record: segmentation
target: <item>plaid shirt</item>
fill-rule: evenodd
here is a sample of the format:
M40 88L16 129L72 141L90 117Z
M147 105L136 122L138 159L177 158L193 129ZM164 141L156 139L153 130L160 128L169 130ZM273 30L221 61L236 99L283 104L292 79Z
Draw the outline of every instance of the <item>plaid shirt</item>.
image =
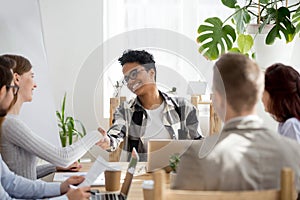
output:
M147 125L147 113L141 104L138 98L135 98L128 102L125 102L118 107L114 114L113 124L108 131L108 135L111 139L111 150L114 151L119 145L124 140L124 150L131 152L133 147L137 148L138 153L145 153L142 137L144 136ZM190 139L200 139L203 137L201 132L198 114L196 109L189 101L184 98L176 97L170 97L166 94L159 91L166 105L163 111L163 123L171 138L175 140Z

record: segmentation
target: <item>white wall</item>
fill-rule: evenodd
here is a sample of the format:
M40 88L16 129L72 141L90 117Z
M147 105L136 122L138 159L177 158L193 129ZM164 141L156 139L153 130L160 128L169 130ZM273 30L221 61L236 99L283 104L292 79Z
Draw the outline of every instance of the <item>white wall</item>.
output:
M69 114L74 114L74 98L93 98L93 96L87 96L83 95L75 97L73 95L76 83L83 86L88 90L92 88L95 89L96 85L87 85L83 82L77 83L77 78L79 73L87 59L98 46L103 42L102 29L103 12L102 9L102 1L96 0L91 0L87 1L81 0L41 0L40 4L44 33L44 38L48 62L51 69L50 77L51 77L53 88L54 88L53 93L56 105L60 105L64 93L67 92L67 110ZM74 118L80 119L88 129L93 129L97 128L96 115L100 118L100 114L96 112L88 113L84 110L84 105L80 106L76 106L76 108L81 115ZM107 125L106 121L102 118L100 124ZM99 65L97 61L94 65ZM90 77L86 77L87 81Z
M5 54L9 53L14 54L19 54L29 58L33 66L33 70L35 73L35 77L38 87L34 92L33 103L25 103L21 111L21 117L35 133L45 138L50 142L54 144L60 145L57 124L55 114L55 106L53 100L51 85L49 82L49 73L44 48L39 6L38 1L34 0L29 0L25 1L19 0L9 0L11 1L0 0L0 54Z

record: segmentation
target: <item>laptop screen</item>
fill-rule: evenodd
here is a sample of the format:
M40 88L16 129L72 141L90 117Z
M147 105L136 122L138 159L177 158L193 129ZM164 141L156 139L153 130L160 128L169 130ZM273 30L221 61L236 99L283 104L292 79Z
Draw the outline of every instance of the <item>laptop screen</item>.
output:
M127 169L125 178L121 188L121 191L118 193L100 193L92 194L91 196L91 200L124 200L127 198L132 181L136 166L139 160L139 157L137 152L135 148L134 147L131 154L131 158Z

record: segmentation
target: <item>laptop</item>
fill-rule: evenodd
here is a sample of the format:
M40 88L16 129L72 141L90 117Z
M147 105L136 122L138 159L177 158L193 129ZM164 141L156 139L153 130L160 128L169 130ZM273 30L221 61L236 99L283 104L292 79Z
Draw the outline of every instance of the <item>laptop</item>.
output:
M161 139L150 139L148 143L148 147L147 166L147 172L152 172L158 169L164 169L168 172L172 170L169 166L169 160L170 156L176 154L180 156L181 155L186 151L193 142L193 140L181 140Z
M125 178L121 188L120 192L110 192L92 193L90 200L123 200L127 199L127 198L132 181L136 166L139 160L139 157L137 152L134 147L131 154L131 158L129 163L128 166Z

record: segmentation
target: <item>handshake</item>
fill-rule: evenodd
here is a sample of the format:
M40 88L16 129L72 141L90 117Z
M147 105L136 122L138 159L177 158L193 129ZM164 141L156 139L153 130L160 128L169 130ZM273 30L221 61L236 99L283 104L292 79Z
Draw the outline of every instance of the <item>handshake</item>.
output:
M100 139L99 142L98 142L95 144L99 146L103 149L106 150L110 149L110 138L107 136L107 132L103 129L100 127L99 126L98 131L102 134L103 138Z

